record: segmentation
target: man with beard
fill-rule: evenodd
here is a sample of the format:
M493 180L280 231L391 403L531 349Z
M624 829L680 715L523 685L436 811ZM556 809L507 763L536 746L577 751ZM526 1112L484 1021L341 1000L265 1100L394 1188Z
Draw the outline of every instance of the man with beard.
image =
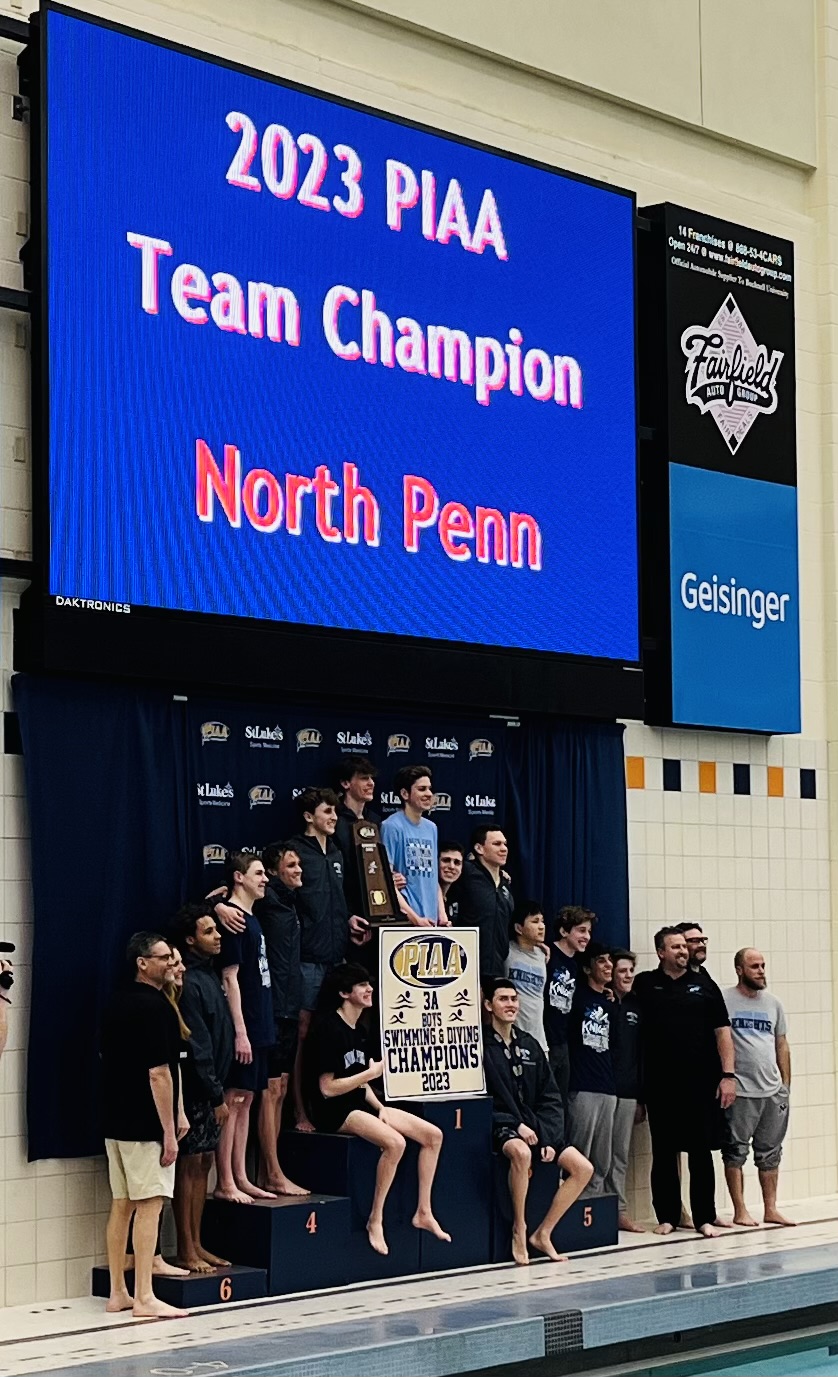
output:
M733 960L739 983L723 992L730 1019L736 1063L736 1100L728 1110L729 1143L722 1149L726 1178L734 1208L734 1224L756 1226L744 1203L743 1167L752 1146L763 1199L765 1223L788 1225L794 1223L777 1211L776 1200L782 1145L788 1128L791 1069L785 1012L779 1000L767 991L764 955L754 948L740 949Z
M678 1164L681 1151L688 1153L691 1207L695 1229L705 1237L717 1237L712 1150L724 1141L725 1128L720 1110L726 1110L736 1099L733 1044L725 1001L689 970L688 946L682 933L671 927L662 929L654 936L660 967L637 976L633 989L642 1014L644 1094L652 1143L652 1199L658 1223L655 1233L669 1234L678 1227L681 1215L681 1197Z

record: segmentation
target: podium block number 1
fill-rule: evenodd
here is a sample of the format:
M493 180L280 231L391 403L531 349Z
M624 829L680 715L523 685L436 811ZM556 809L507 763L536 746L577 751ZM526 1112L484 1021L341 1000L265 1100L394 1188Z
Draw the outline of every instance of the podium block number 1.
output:
M455 1111L455 1122L454 1126L455 1130L462 1130L462 1109L458 1106Z

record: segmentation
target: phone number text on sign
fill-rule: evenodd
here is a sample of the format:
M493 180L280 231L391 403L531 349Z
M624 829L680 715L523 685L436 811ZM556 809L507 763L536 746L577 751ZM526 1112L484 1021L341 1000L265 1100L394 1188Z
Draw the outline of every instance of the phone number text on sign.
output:
M482 1047L482 1031L477 929L458 928L455 934L412 929L382 929L380 936L380 1015L385 1094L388 1099L409 1100L480 1094L485 1090Z

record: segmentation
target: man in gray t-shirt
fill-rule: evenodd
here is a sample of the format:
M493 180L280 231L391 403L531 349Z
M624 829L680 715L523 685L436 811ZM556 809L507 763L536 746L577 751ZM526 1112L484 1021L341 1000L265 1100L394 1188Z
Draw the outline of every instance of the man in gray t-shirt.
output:
M723 992L730 1020L733 1039L737 1093L733 1105L727 1110L729 1141L722 1151L726 1178L734 1208L734 1224L757 1225L744 1203L743 1167L751 1145L758 1170L766 1223L788 1224L793 1223L778 1212L776 1202L779 1167L789 1116L790 1060L785 1013L779 1000L766 991L765 957L754 948L744 948L733 959L739 983Z
M545 938L545 925L541 904L535 901L525 901L516 905L510 927L510 942L508 955L504 964L504 973L517 988L519 999L519 1011L515 1026L535 1037L546 1054L548 1049L544 1028L544 989L546 981L546 959L542 945Z

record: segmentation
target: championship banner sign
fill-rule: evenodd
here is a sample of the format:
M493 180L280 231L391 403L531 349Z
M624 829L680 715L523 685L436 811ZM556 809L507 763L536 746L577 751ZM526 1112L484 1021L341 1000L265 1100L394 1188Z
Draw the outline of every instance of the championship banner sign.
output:
M389 1100L424 1100L485 1093L482 1047L481 998L477 928L439 929L410 928L380 929L380 974L379 993L385 1097Z

